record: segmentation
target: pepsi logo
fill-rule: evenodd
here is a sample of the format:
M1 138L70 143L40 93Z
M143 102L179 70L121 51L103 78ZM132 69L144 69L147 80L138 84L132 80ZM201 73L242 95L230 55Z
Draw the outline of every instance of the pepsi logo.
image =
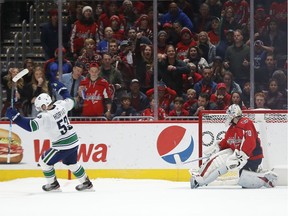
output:
M175 154L179 154L181 161L183 162L187 161L192 154L194 147L194 141L192 136L185 128L178 126L172 126L165 128L159 135L157 141L157 149L159 154L162 158L165 161L172 164L176 164L174 157Z

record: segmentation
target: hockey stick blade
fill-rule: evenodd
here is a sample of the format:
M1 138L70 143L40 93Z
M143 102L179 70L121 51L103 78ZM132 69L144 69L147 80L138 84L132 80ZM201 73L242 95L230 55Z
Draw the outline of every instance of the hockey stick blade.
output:
M27 69L24 69L18 73L15 77L13 77L12 81L15 82L16 82L24 76L30 71L26 68Z

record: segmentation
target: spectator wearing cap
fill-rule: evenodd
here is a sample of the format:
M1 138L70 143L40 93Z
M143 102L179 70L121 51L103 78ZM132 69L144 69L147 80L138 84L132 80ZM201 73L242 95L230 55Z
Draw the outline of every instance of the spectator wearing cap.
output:
M173 101L177 95L177 92L174 90L166 86L165 83L161 82L159 82L158 85L158 107L160 107L166 111L164 112L168 115L170 111L171 105ZM146 94L150 99L153 98L154 94L154 88L150 88L146 93Z
M84 42L84 46L81 53L82 53L77 59L78 62L80 62L85 65L84 71L83 72L83 76L85 76L88 74L89 66L92 62L93 63L101 64L102 56L95 51L95 41L91 38L86 38Z
M142 14L136 21L134 26L135 28L137 33L142 33L142 36L144 36L148 38L148 39L152 41L153 39L153 29L151 29L149 28L148 15L146 14Z
M125 33L124 29L124 26L119 17L120 16L114 15L110 17L111 25L110 25L113 31L113 33L112 37L118 40L119 41L125 40L123 39L125 38L124 31Z
M166 23L174 23L175 21L179 21L183 27L187 27L192 33L194 31L193 28L194 27L192 22L188 16L178 7L177 3L173 2L169 4L169 8L167 13L163 14L163 15L160 20L160 23L162 27Z
M183 27L181 31L180 37L180 41L179 42L176 46L177 56L179 59L184 60L187 55L187 52L191 46L196 46L197 44L197 42L193 39L193 35L191 31L188 28L184 27Z
M98 40L98 26L96 22L94 20L93 11L92 7L88 6L84 6L82 10L82 14L81 18L74 23L74 26L72 30L70 39L71 45L71 53L72 53L75 60L77 59L80 54L81 49L83 48L85 39L90 38L91 38L96 41L97 44Z
M100 69L98 64L92 62L89 69L89 75L85 79L81 81L78 90L78 94L80 98L82 105L82 109L81 116L89 116L91 117L104 116L108 119L111 119L111 97L112 95L109 87L109 83L105 79L100 76Z
M62 75L62 79L61 80L62 82L66 87L70 94L73 99L74 97L75 104L74 108L67 114L70 116L79 116L81 115L80 98L78 94L78 89L80 85L80 82L86 78L82 75L84 70L85 70L85 66L83 63L79 62L75 62L74 66L73 67L72 72L68 73Z
M138 1L124 0L120 9L121 13L122 14L123 14L125 20L126 28L128 28L133 27L136 21L141 14L144 13L143 8L144 10L144 5L142 2ZM137 3L137 8L133 6Z
M166 32L162 30L158 32L157 38L158 52L156 53L164 54L166 49L168 36Z
M269 20L270 22L270 17L266 14L265 9L262 5L258 5L256 8L255 12L254 19L255 32L261 34L268 26Z
M145 109L149 107L149 100L147 96L142 92L140 90L140 83L138 79L132 79L130 84L129 86L129 90L128 95L131 99L131 104L134 109L139 113L142 113Z
M185 74L189 74L190 70L186 63L181 60L177 58L176 48L172 45L168 45L165 54L159 54L158 57L158 67L159 80L163 81L167 86L168 87L176 91L178 96L182 96L184 92L183 85L183 75Z
M121 72L123 80L125 84L125 86L129 87L131 82L131 80L136 78L134 66L133 62L132 47L131 42L127 40L123 40L120 44L119 47L118 52L117 54L113 56L113 63L114 67L118 69Z
M43 24L42 23L40 27L41 33L41 38L40 36L41 45L44 51L46 61L47 60L55 57L54 53L55 53L56 48L58 48L58 11L55 9L51 9L49 12L49 18L50 16L49 22ZM67 28L64 24L62 27L63 46L67 48L69 39L69 33Z
M59 67L58 56L59 49L57 48L55 51L54 57L50 59L45 62L43 68L45 72L45 75L47 79L49 82L53 82L56 78L57 75L62 74L68 73L72 71L72 65L70 61L66 58L65 59L66 53L66 49L64 48L62 48L63 59L62 64L62 71L59 71Z
M140 84L140 90L144 93L149 89L153 87L154 80L153 63L153 50L151 45L140 45L140 40L142 33L137 33L137 36L138 40L137 40L134 54L136 78L139 80Z
M220 39L220 19L217 17L213 17L211 21L211 30L207 32L209 38L211 43L212 44L216 46L219 43Z
M118 8L117 2L115 1L109 1L106 6L107 8L100 16L98 21L99 27L99 39L102 40L105 38L105 30L107 27L111 27L111 17L115 15L118 16L119 19L121 24L121 28L123 25L123 31L125 28L125 20L123 14L119 13Z
M214 102L217 106L217 109L220 110L224 110L225 107L229 105L231 96L226 90L226 86L225 83L218 83L216 88L216 92L210 96L210 102Z
M181 31L183 27L179 21L175 21L174 23L164 23L163 28L162 26L162 31L165 31L167 34L167 44L173 44L171 45L176 46L180 41L181 35Z

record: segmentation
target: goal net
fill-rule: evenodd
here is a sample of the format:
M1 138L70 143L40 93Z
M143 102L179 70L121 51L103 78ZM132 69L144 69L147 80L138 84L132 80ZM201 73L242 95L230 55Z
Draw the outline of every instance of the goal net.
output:
M254 123L263 148L264 157L261 166L264 170L273 169L279 175L278 185L287 185L287 166L288 162L287 149L288 144L287 133L288 133L287 126L287 110L243 110L243 116L249 117ZM208 111L201 111L199 118L199 157L201 157L204 149L212 145L215 141L223 139L228 128L224 123L226 119L226 114L224 110L213 110ZM223 176L222 176L217 179L217 184L236 184L238 180L238 171L230 172ZM201 160L198 165L201 166Z

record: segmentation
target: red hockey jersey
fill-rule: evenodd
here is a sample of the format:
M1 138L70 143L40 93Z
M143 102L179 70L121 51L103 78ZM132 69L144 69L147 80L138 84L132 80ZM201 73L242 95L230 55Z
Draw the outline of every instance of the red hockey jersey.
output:
M84 101L82 111L82 116L103 116L104 112L105 104L105 100L110 100L111 98L111 94L109 86L109 84L106 80L102 78L98 78L95 82L93 82L88 78L85 79L80 82L80 86L86 86L86 91L82 94L86 95L84 97Z
M219 145L221 150L225 149L230 148L234 151L236 149L241 150L249 156L249 160L254 160L258 159L263 158L263 153L260 141L255 127L253 123L249 118L245 117L244 117L240 119L236 125L232 124L228 129L225 135L224 139L222 139Z

